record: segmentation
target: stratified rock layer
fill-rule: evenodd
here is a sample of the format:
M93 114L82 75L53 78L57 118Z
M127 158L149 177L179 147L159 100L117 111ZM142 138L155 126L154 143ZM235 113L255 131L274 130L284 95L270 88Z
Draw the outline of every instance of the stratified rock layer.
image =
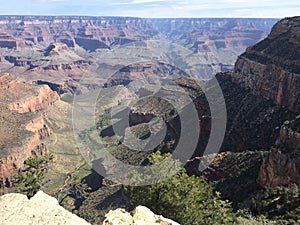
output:
M247 49L245 53L238 58L232 78L233 81L250 90L254 95L262 97L275 103L280 107L288 109L287 115L289 111L297 115L300 113L300 36L300 17L294 17L292 18L286 18L278 22L273 28L270 34L266 39ZM299 173L300 169L300 165L299 161L300 157L300 149L299 116L294 120L285 122L281 128L276 142L270 153L263 161L257 181L263 187L274 187L280 185L287 185L293 183L300 184L300 178ZM265 139L270 138L265 135Z
M275 25L267 38L252 47L248 48L246 52L239 57L236 63L233 79L244 87L248 88L255 94L274 101L279 105L286 107L291 111L298 113L300 112L300 30L300 17L296 17L292 18L287 18L282 20Z
M45 121L47 114L55 103L59 101L59 97L57 93L53 91L47 86L41 86L25 84L15 77L8 74L0 76L0 151L1 155L0 160L0 186L10 186L10 182L8 178L12 173L16 173L22 166L24 160L32 155L44 153L48 151L46 143L48 137L52 134L50 129Z

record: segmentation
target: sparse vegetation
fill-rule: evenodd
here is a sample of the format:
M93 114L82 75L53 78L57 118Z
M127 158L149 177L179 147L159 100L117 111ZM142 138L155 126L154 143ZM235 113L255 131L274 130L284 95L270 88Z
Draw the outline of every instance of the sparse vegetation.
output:
M300 224L299 214L300 212L300 187L294 184L288 187L282 187L270 188L265 190L261 197L253 198L251 200L252 204L250 205L251 209L255 215L263 215L270 219L277 221L277 224Z
M14 176L15 183L18 187L19 191L25 194L30 198L31 197L41 188L45 172L47 172L48 167L49 163L53 161L54 156L50 153L51 154L45 154L41 156L30 157L24 161L24 167L19 173Z
M96 125L96 128L99 130L103 128L108 126L110 123L110 111L112 110L108 109L105 109L102 115L100 115L99 119Z

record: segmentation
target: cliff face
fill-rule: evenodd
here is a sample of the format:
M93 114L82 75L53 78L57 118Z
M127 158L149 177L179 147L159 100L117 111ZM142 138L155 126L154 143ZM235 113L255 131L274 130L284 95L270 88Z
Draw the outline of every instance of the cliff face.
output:
M267 38L255 45L247 49L246 52L239 57L236 63L234 72L232 76L233 81L248 89L255 95L270 100L279 106L287 109L296 115L300 113L300 41L300 17L287 18L280 21L274 26L270 34ZM263 162L260 171L257 181L262 187L272 187L294 183L300 184L300 178L298 174L300 170L299 157L300 136L299 131L299 120L298 116L295 120L285 122L281 127L277 140L270 153Z
M54 104L59 101L59 97L57 93L52 91L48 86L40 86L40 87L23 83L16 78L8 74L0 76L0 111L1 115L0 124L0 149L1 153L0 172L0 180L1 186L10 186L10 182L8 178L11 174L17 172L22 166L25 159L35 154L40 154L48 151L46 143L51 134L51 131L46 122L47 114Z
M254 94L262 96L267 99L271 99L279 105L286 107L291 111L298 113L300 112L300 90L299 86L300 82L300 41L300 31L299 27L300 21L300 17L296 17L294 18L287 18L282 20L276 24L267 38L252 47L248 48L245 53L240 56L236 62L233 79L238 83L245 87L250 89Z
M26 225L43 225L54 224L77 225L89 225L89 223L73 214L69 212L59 205L57 200L54 198L49 196L41 191L40 191L29 200L25 195L19 194L7 194L0 197L0 202L1 206L0 211L1 216L0 221L1 225L17 225L21 224Z

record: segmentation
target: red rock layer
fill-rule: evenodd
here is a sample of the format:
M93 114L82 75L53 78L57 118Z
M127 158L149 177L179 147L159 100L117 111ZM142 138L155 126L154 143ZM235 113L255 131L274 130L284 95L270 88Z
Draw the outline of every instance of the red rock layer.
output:
M51 131L43 119L47 116L47 113L59 98L57 93L52 91L48 86L44 86L30 85L23 83L16 78L8 74L0 76L0 151L1 155L0 162L0 186L10 186L9 176L13 173L15 173L22 167L24 159L36 154L41 154L48 151L45 143L47 139L51 134Z

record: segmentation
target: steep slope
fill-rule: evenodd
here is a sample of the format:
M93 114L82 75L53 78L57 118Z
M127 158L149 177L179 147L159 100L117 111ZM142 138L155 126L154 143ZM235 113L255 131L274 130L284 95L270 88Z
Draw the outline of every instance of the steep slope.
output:
M286 18L278 22L273 28L269 36L265 39L252 47L248 48L246 52L239 57L235 67L235 71L232 77L235 82L250 90L254 94L270 100L274 102L281 107L284 107L298 115L300 111L300 44L299 40L300 34L300 17L295 17L291 18ZM259 184L265 187L274 187L280 185L287 185L293 183L299 184L300 180L298 176L299 170L299 161L298 147L300 143L299 138L299 118L291 121L286 121L282 126L276 142L271 152L262 164L258 180Z
M299 76L300 72L299 63L299 48L300 22L299 17L282 19L274 27L271 33L266 39L247 49L245 53L241 55L236 63L234 72L230 76L232 84L228 83L230 90L222 89L225 96L237 88L241 90L239 95L243 96L243 92L252 97L247 97L233 120L237 126L232 131L231 127L225 138L224 145L239 136L241 144L248 138L253 137L249 144L257 147L250 150L265 150L252 152L246 151L250 145L243 145L241 153L224 153L218 156L214 162L203 174L224 196L232 201L235 208L249 208L254 214L263 215L270 219L278 220L278 224L299 224L298 208L299 202L298 187L300 183L299 173L300 169L299 158L300 137L299 132L300 125L299 120L299 88L300 83ZM229 122L232 109L232 105L227 103ZM243 132L244 128L249 126L248 134ZM235 97L231 96L229 100L234 101ZM197 159L190 162L195 165ZM248 119L240 121L239 117ZM263 123L255 123L259 120ZM241 131L236 133L237 129Z
M50 152L54 154L55 158L55 166L50 167L49 171L46 175L48 182L43 188L48 191L51 192L63 185L68 173L73 171L78 167L84 163L81 155L76 147L72 131L71 105L61 100L56 92L52 91L47 85L34 85L21 82L17 77L7 74L5 74L0 77L0 158L0 187L3 188L13 186L10 178L13 173L17 173L19 169L23 167L23 162L26 158L44 153Z

